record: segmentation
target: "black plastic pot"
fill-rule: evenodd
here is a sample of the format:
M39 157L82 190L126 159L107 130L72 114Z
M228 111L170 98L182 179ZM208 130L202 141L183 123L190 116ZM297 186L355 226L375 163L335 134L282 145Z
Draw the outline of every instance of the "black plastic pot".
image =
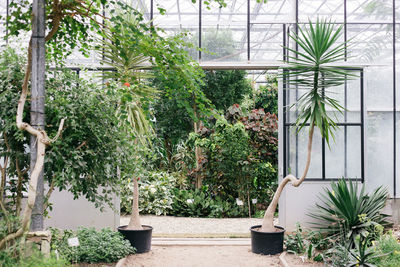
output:
M151 247L152 232L153 228L150 226L146 225L142 225L143 229L144 230L128 230L126 229L127 225L122 226L118 227L118 230L124 237L127 240L131 243L132 247L136 248L136 253L144 253L150 251Z
M251 234L251 242L252 252L258 254L270 255L274 255L283 252L283 247L284 233L285 231L283 227L275 226L279 231L273 232L261 232L257 230L262 227L261 225L257 225L250 228Z

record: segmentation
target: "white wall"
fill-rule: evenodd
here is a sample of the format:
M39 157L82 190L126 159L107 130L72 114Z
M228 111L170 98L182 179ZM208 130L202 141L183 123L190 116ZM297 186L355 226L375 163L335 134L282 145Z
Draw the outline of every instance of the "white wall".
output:
M119 220L120 216L119 212L120 206L118 197L114 195L113 200L116 212L114 212L111 208L107 208L102 212L91 203L83 197L74 200L72 194L66 191L59 192L56 188L50 198L50 202L53 203L53 210L49 212L49 218L45 218L45 228L50 227L56 227L62 229L76 229L79 227L94 227L97 229L108 227L115 230L119 225Z

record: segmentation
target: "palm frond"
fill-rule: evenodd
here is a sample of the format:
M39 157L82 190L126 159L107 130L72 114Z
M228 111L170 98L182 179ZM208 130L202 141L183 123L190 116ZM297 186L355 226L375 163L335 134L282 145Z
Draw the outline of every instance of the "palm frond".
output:
M336 27L331 21L318 19L314 25L310 20L307 26L299 28L298 35L295 31L288 36L301 48L297 50L287 47L285 48L293 54L288 56L286 62L289 66L284 68L283 74L289 86L289 89L306 89L307 93L302 96L294 105L298 110L298 117L296 121L297 129L300 130L308 123L313 124L319 128L322 136L326 138L327 143L329 144L330 137L334 138L333 132L337 127L335 122L327 112L327 106L336 111L343 112L344 109L338 101L326 95L326 89L341 86L349 79L357 77L353 72L343 67L330 66L332 63L344 61L346 54L346 43L337 44L342 32L343 26Z

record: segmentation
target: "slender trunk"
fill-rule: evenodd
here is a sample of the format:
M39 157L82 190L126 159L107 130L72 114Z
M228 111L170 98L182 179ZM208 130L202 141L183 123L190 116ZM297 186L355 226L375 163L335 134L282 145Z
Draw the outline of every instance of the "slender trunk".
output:
M53 179L50 184L49 188L44 198L44 202L43 211L45 212L49 205L49 200L53 191L54 191L55 184L54 177L53 178Z
M291 174L287 175L282 181L279 185L275 193L273 198L266 211L260 231L263 232L275 232L274 222L273 224L274 214L281 194L285 186L290 182L294 187L298 187L304 180L308 172L310 165L311 160L312 144L314 129L314 123L312 123L310 127L308 141L308 148L306 165L304 170L302 176L298 179Z
M171 145L170 139L167 137L165 137L164 140L164 145L166 153L168 163L168 167L171 167L172 165Z
M202 186L202 179L201 175L199 175L200 166L201 148L197 146L195 148L195 152L196 170L196 188L200 189ZM195 121L193 124L194 128L194 132L197 133L199 129L197 122ZM194 115L197 120L197 109L195 104L194 106Z
M140 221L139 208L139 200L138 179L134 177L133 180L133 186L134 184L133 192L132 211L130 221L127 228L129 230L142 230L143 228Z
M0 166L1 177L0 186L0 202L2 203L2 207L4 207L5 193L5 186L7 178L7 168L8 164L9 156L8 156L11 151L10 145L9 145L7 136L5 132L3 132L4 143L5 143L7 149L7 153L5 157L4 158L3 167ZM3 212L6 213L5 209L4 208Z
M28 230L33 207L35 202L36 196L37 181L44 165L45 151L46 146L57 139L61 133L64 123L64 119L61 120L58 131L54 139L50 140L46 133L44 130L36 129L29 124L23 121L24 108L28 93L28 85L31 74L32 64L32 36L29 41L28 52L28 59L21 93L17 108L16 122L18 130L24 130L36 137L37 144L36 148L37 157L35 165L30 174L28 189L28 198L21 223L21 227L16 232L9 234L0 240L0 249L3 249L7 243L12 241L22 236ZM63 14L61 13L55 16L52 22L52 28L45 38L46 41L50 40L58 30ZM54 1L54 6L59 1ZM33 13L33 17L37 14Z
M251 212L250 199L249 190L247 193L248 210L249 214L249 218L251 218Z
M28 170L28 169L21 171L19 164L18 158L16 158L15 161L16 168L18 179L16 187L16 216L19 216L21 211L21 203L23 195L22 193L24 178L24 176Z

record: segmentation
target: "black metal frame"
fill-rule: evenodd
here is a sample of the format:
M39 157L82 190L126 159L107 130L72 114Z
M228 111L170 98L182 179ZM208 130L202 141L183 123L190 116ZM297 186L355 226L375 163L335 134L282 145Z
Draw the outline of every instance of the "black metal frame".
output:
M348 127L360 127L360 146L361 158L360 156L361 165L360 163L361 168L360 172L362 177L352 177L349 179L361 180L363 183L365 179L365 168L364 129L364 73L363 69L359 68L348 68L349 70L358 71L360 72L359 76L360 84L360 122L338 122L336 125L345 129ZM283 112L282 116L283 130L283 174L285 177L288 173L290 151L289 153L290 145L290 138L289 132L292 127L296 127L296 123L292 122L288 119L289 113L289 92L296 89L289 89L286 79L284 75L282 87L283 85ZM326 151L325 147L326 141L322 138L321 148L322 152L322 157L321 161L322 167L322 177L318 178L307 178L308 181L332 181L340 179L342 177L334 178L328 178L326 174ZM296 166L297 168L298 150L298 140L296 137ZM308 126L311 124L308 123L304 126ZM346 164L346 159L344 160L345 164ZM346 149L347 144L345 144Z

